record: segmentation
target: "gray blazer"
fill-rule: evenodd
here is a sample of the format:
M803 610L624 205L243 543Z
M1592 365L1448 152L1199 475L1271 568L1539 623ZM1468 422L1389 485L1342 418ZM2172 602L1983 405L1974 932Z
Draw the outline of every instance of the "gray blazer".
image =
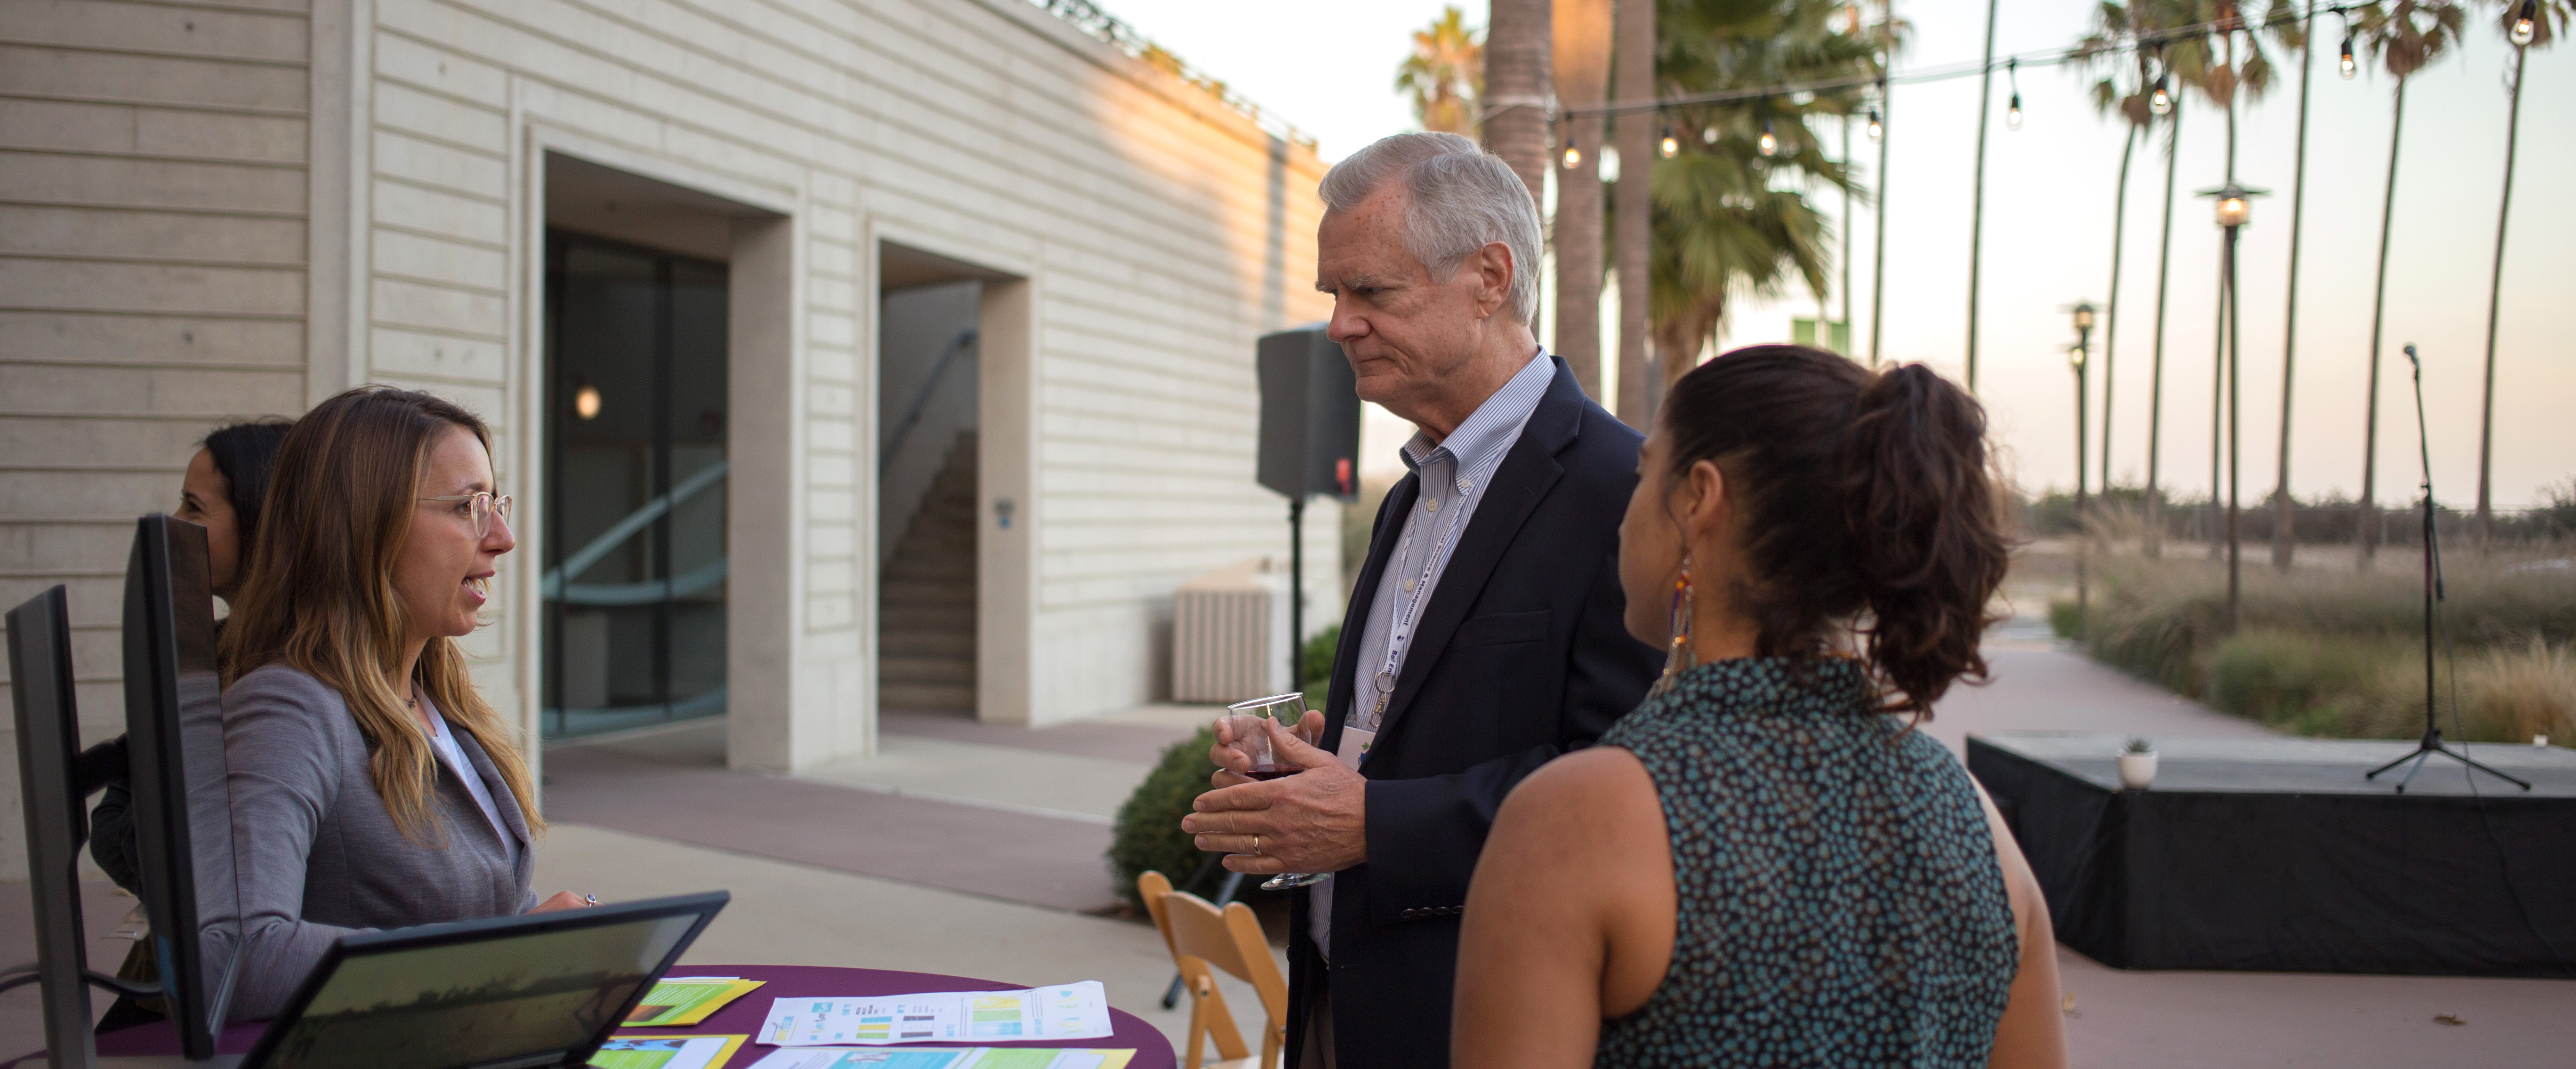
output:
M435 803L445 842L416 843L402 836L369 775L369 747L339 692L308 674L274 663L242 676L223 696L224 733L244 947L228 1019L273 1018L336 938L349 932L523 913L535 905L526 819L487 754L463 731L453 731L455 741L482 777L515 843L504 844L463 783L440 761Z

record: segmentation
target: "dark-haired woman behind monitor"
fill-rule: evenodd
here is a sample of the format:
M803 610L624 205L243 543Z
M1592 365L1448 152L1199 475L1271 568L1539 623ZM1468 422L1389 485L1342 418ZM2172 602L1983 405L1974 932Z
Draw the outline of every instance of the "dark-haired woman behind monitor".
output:
M1946 748L1912 727L1955 680L1985 675L1978 644L2007 564L1980 405L1918 364L1877 372L1813 348L1768 345L1731 352L1691 371L1674 384L1639 458L1640 476L1621 529L1620 567L1631 634L1672 651L1665 679L1591 749L1558 759L1523 782L1501 808L1465 902L1454 1064L1482 1068L1600 1066L2058 1067L2065 1064L2050 921L2034 879L1993 807Z
M257 541L262 507L277 447L292 423L273 418L221 426L201 440L184 473L180 506L172 515L205 528L213 593L230 602L240 588L241 559ZM126 781L126 742L121 735L82 754L81 779L85 785L104 784L105 792L91 816L93 859L116 884L131 893L140 893L134 829L130 819L131 793Z
M242 557L258 540L260 515L277 449L291 423L274 417L223 426L203 437L184 472L179 507L170 515L205 528L212 592L229 601L238 595ZM84 751L78 775L83 795L103 787L105 791L90 817L92 857L113 882L130 893L141 894L137 832L132 821L126 737L121 735ZM160 1000L138 1001L121 995L96 1024L100 1034L161 1019L165 1015ZM116 973L121 980L156 983L159 975L149 940L137 941Z
M477 629L500 559L516 545L489 458L489 432L477 417L431 394L365 386L327 400L300 418L279 449L268 506L221 644L226 748L245 944L232 1018L272 1016L338 936L351 932L573 907L586 900L567 891L539 906L533 893L529 835L543 826L513 730L476 691L457 639Z

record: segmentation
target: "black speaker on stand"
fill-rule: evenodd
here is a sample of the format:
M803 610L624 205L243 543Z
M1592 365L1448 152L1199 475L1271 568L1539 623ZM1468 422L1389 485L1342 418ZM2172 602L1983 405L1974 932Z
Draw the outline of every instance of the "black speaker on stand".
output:
M1291 613L1289 652L1291 687L1301 685L1303 602L1302 518L1307 499L1315 495L1331 496L1346 503L1356 501L1360 403L1355 392L1355 377L1340 346L1328 338L1321 324L1264 335L1258 341L1256 361L1260 400L1257 482L1289 498Z

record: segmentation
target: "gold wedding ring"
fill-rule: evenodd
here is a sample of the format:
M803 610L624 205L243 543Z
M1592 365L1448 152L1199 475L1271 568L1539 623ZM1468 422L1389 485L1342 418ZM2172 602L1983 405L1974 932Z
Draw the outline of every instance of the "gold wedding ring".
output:
M1261 851L1258 834L1251 835L1252 841L1252 853L1256 856L1261 855Z

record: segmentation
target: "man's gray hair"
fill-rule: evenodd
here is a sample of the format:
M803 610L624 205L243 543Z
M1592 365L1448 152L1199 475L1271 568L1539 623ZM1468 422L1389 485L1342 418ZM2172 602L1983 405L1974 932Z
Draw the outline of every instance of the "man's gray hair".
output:
M1446 282L1486 244L1501 242L1511 252L1514 273L1505 309L1525 323L1536 317L1542 239L1538 210L1525 186L1506 163L1457 133L1403 133L1380 139L1332 167L1320 182L1319 194L1330 211L1354 211L1390 181L1401 178L1410 197L1404 244L1437 281Z

